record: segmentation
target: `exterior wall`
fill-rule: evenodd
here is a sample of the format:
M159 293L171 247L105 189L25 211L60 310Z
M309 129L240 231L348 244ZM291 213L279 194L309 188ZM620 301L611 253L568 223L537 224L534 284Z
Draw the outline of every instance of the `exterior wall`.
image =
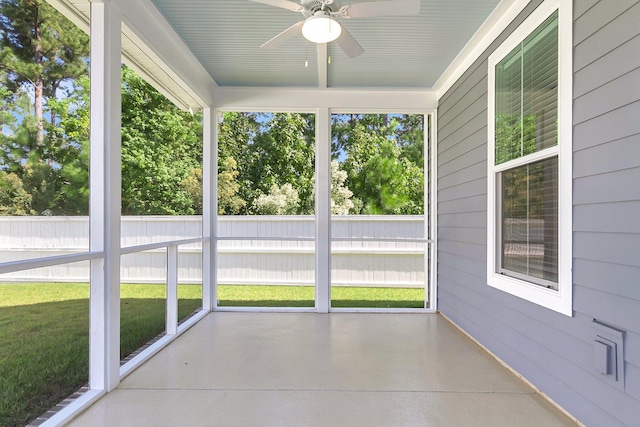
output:
M220 284L315 285L315 245L313 241L277 240L240 240L257 237L294 238L314 239L315 233L315 218L311 216L220 216L218 231L220 238L232 237L238 240L222 240L218 242L218 279ZM425 284L425 244L411 242L337 241L332 243L332 286L373 286L423 288ZM0 262L85 252L89 249L89 225L87 217L0 217ZM127 247L201 237L201 217L133 216L122 218L121 245ZM395 238L414 239L424 237L424 219L420 216L333 216L332 229L334 238ZM121 256L121 282L126 283L153 283L166 281L166 249L155 249ZM49 282L87 282L89 278L89 262L81 262L0 275L0 282L20 281ZM202 271L202 253L200 243L179 246L178 275L181 283L201 283Z
M640 415L640 49L640 1L574 1L574 60L573 271L574 289L572 318L565 316L486 286L487 240L487 57L541 1L534 0L447 92L438 103L438 308L446 315L587 426L636 426ZM602 378L592 367L592 322L594 318L625 331L625 390L621 391Z

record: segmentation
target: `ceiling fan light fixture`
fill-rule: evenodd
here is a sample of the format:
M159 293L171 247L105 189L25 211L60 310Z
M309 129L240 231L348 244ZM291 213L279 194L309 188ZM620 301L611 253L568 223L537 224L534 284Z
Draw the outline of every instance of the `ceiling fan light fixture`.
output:
M328 14L323 11L317 11L314 15L306 19L302 27L302 35L308 40L315 43L326 43L334 41L341 35L342 29L341 25Z

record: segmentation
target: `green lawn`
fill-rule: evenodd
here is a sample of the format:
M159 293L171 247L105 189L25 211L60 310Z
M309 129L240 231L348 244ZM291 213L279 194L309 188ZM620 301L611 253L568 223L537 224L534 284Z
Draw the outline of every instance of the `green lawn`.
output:
M0 426L19 426L27 423L44 412L88 382L88 340L89 288L87 284L51 284L0 284ZM164 285L125 285L121 285L121 359L125 357L164 331L166 294ZM219 286L218 297L221 306L314 307L314 288L289 286ZM332 289L332 307L363 307L422 308L424 303L424 291L419 289L361 288L347 288L337 287ZM178 290L179 300L179 318L183 319L201 306L202 290L200 286L180 285Z
M88 339L89 289L87 284L0 284L0 426L22 426L41 414L88 382ZM127 356L164 330L165 314L165 293L163 285L121 285L121 357ZM201 288L197 286L180 285L179 290L179 315L182 319L201 305Z
M219 306L228 306L277 307L314 307L315 289L309 286L236 286L220 285L218 289ZM337 308L424 308L424 290L411 288L378 288L356 287L332 287L331 292L331 306Z

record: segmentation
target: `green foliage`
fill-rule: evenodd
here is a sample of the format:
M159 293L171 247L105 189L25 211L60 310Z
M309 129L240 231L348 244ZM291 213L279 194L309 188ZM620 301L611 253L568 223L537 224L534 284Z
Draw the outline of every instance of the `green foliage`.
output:
M218 133L218 214L234 215L247 212L246 208L251 209L247 201L253 201L253 184L250 180L248 169L250 164L249 151L249 144L258 131L259 126L256 119L256 115L252 113L244 113L228 112L223 114L223 121L219 124Z
M267 194L263 194L255 199L254 204L255 213L259 215L295 215L298 209L300 199L298 191L289 183L279 186L274 183Z
M46 100L56 98L63 82L75 79L87 73L87 58L89 51L89 37L78 29L69 21L43 0L0 0L0 63L5 71L5 84L14 93L27 87L32 91L34 112L36 120L35 145L39 147L45 146L45 133L44 128ZM55 123L55 115L50 114L50 124Z
M30 100L28 94L22 90L11 94L12 99L3 103L4 121L3 131L0 135L0 168L8 171L15 172L18 176L22 177L22 162L29 157L32 152L36 158L43 158L44 151L42 147L38 148L35 145L35 135L36 129L35 118L31 111ZM20 121L18 117L22 118Z
M180 184L189 195L192 201L192 206L195 212L202 214L202 202L203 198L202 183L202 168L196 167L189 170L187 177Z
M39 161L35 156L31 156L24 166L23 181L24 185L28 188L32 198L32 208L41 215L53 215L51 208L57 193L57 171L49 164Z
M218 214L238 214L247 205L246 201L239 196L240 185L237 178L239 174L237 162L234 157L226 157L219 161L218 182Z
M0 119L2 124L0 143L0 214L87 215L89 200L89 118L88 37L42 0L0 0ZM285 212L293 214L313 214L315 174L315 116L311 114L283 113L234 113L228 112L219 127L218 154L218 213L223 214L251 214L271 212ZM201 214L202 210L202 140L201 117L181 111L129 69L122 67L122 213L126 215L162 214L173 215ZM424 204L424 126L420 115L342 115L333 125L333 152L337 167L332 175L332 212L336 214L381 213L422 213ZM288 183L298 196L290 202L269 203L294 192L282 192Z
M348 215L351 210L355 207L354 203L351 199L353 192L344 185L347 178L347 174L345 171L341 170L339 162L333 160L331 163L331 215Z
M315 177L314 158L314 115L279 113L271 114L249 113L226 113L219 129L219 212L226 214L271 214L287 212L294 214L314 214L314 181ZM410 115L338 115L332 126L333 139L332 186L332 213L337 214L358 213L403 214L422 213L424 208L424 129L422 116ZM298 193L299 203L284 208L282 187L288 183ZM236 161L229 163L228 158L232 158Z
M557 178L557 168L549 167L549 163L554 161L548 161L536 162L506 170L500 174L503 192L502 196L503 204L502 209L504 218L544 219L550 204L549 195L554 193L553 184ZM534 115L527 115L523 117L519 115L504 115L496 115L495 163L496 165L531 154L542 149L537 133L538 116Z
M252 183L254 200L262 194L268 194L274 185L280 187L288 183L294 185L299 197L299 202L294 214L313 214L314 201L313 192L315 175L314 160L315 159L313 134L309 128L314 116L294 113L274 113L268 120L249 146L250 163L247 169L248 175L246 179Z
M334 158L344 158L342 166L347 173L346 185L353 193L354 208L351 213L360 214L420 214L424 212L424 179L423 164L424 130L421 116L407 116L375 115L344 115L334 116L332 129L333 133L332 149Z
M397 212L409 202L408 189L404 186L403 171L403 166L398 158L400 149L392 142L383 139L377 146L378 152L362 163L358 169L352 172L352 187L364 203L362 213L367 214L380 214Z
M193 169L201 167L202 155L202 138L201 117L182 112L141 78L128 68L123 66L122 71L123 82L122 89L122 212L126 215L154 214L159 215L196 214L200 205L193 200L193 185L189 184L189 177ZM191 186L189 191L185 186Z
M30 197L29 208L25 209L24 198L0 201L0 210L6 214L86 214L88 210L88 68L87 57L89 48L88 37L44 1L2 0L0 4L0 59L2 86L1 92L3 129L0 142L0 169L12 174L13 189L21 187Z
M13 172L8 173L4 171L0 171L0 215L8 215L15 216L30 215L34 213L31 207L32 197L24 188L22 180Z
M519 115L510 115L502 114L496 115L495 138L495 163L496 165L533 153L537 150L536 128L537 118L535 115L529 115L522 117Z
M36 132L35 117L29 113L28 97L25 93L13 95L16 102L13 106L12 118L5 123L5 132L0 137L0 168L15 175L24 191L29 195L31 208L27 210L29 214L86 215L88 211L88 165L89 161L88 144L88 77L80 80L82 84L69 90L69 96L63 99L53 99L48 103L52 113L57 115L56 123L47 125L46 144L40 147L36 145L34 136ZM2 199L0 203L0 210L8 213L22 211L21 199ZM16 116L22 116L21 120L16 120Z
M64 98L50 100L48 104L52 112L58 119L55 124L48 127L48 135L55 150L55 162L60 168L56 169L57 181L55 204L50 207L54 214L73 215L84 215L88 214L89 200L89 129L90 125L89 108L89 79L87 75L79 77L73 91L69 91Z
M287 212L291 214L312 214L314 205L314 132L314 116L308 114L286 113L238 113L230 112L224 114L224 119L219 127L218 196L219 214L276 214L276 212ZM281 199L287 194L293 197L293 192L288 190L290 186L297 194L297 198L289 203Z
M0 0L0 61L7 74L6 82L10 90L15 92L25 84L33 85L39 80L43 81L43 97L54 98L63 81L76 79L87 74L87 59L89 52L89 37L43 0Z

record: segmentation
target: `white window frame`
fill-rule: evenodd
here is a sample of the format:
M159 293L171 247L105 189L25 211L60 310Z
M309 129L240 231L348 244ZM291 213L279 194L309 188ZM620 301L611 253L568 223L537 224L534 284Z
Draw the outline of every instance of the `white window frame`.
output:
M488 118L487 241L487 285L568 316L572 316L572 122L572 7L571 0L547 0L537 7L520 26L488 57ZM558 11L558 145L495 166L495 69L497 64L548 18L556 11ZM497 177L500 172L519 166L558 156L558 290L550 289L528 281L499 273L497 265L499 258L500 245L497 238L499 233L497 199L500 195L496 191Z

